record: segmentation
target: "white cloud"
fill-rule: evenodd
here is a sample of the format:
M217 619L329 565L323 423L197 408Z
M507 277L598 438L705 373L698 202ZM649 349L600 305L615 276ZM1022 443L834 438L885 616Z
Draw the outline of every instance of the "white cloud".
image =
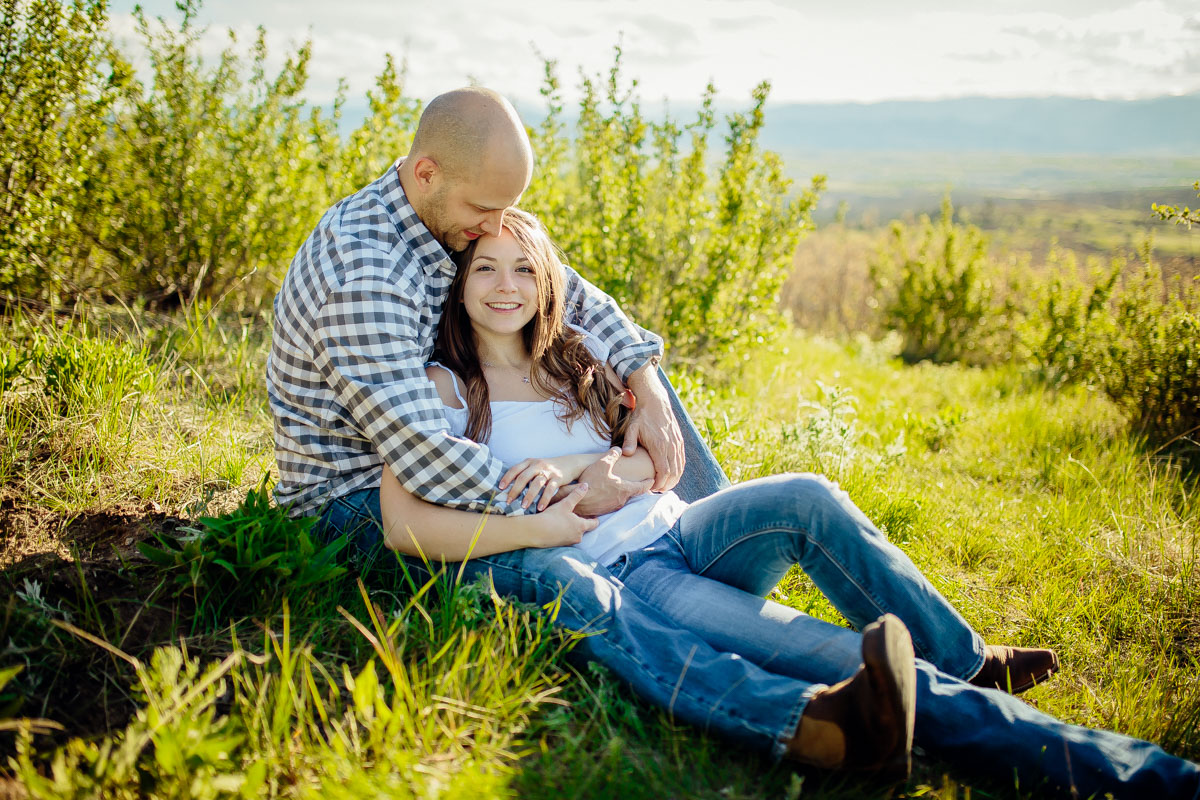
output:
M348 80L352 97L360 97L382 66L385 52L408 60L408 92L424 98L474 79L526 102L536 102L543 67L533 48L558 62L560 76L571 97L578 72L607 73L615 44L622 42L626 77L636 77L647 104L668 96L675 103L695 102L711 77L725 99L743 103L759 80L772 80L774 101L831 101L983 95L1139 96L1200 91L1200 18L1193 0L1013 0L1000 6L924 0L900 4L883 0L831 4L778 0L547 0L484 5L463 0L442 0L422 6L419 20L409 19L413 6L389 0L347 0L337 5L313 0L243 2L211 0L200 15L213 26L204 39L204 52L215 56L224 44L222 28L233 25L248 45L258 24L266 26L275 58L310 36L313 42L309 97L318 103L331 100L339 77ZM114 27L128 32L128 2L113 4ZM145 0L149 12L176 18L170 0Z

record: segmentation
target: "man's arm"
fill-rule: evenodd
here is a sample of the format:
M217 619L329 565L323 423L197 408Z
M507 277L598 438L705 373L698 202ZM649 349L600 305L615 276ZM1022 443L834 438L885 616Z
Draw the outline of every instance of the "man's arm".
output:
M608 353L607 360L614 368L619 378L627 382L631 375L653 358L658 360L663 354L663 342L657 335L634 324L617 305L612 298L584 279L569 266L564 265L566 280L566 320L594 336Z
M607 350L609 362L636 397L636 406L626 434L624 453L631 456L640 443L649 453L655 468L654 491L665 491L677 485L685 467L682 432L671 408L666 388L658 376L657 362L663 352L661 338L633 324L610 297L585 280L569 267L564 266L566 277L567 320L595 336Z
M363 279L345 284L328 295L314 323L314 362L359 431L363 433L406 490L433 504L478 511L488 507L500 514L524 514L520 503L508 503L497 488L505 466L483 445L451 435L435 387L424 373L418 328L419 310L415 307L412 290L376 279Z

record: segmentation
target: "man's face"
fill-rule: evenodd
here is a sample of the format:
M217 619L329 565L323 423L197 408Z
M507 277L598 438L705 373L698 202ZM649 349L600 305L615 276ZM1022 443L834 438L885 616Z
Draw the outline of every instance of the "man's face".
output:
M422 220L433 235L448 251L455 252L465 249L471 241L484 235L498 236L502 228L504 212L518 202L527 184L527 178L522 170L484 169L477 174L457 180L443 174L429 198Z

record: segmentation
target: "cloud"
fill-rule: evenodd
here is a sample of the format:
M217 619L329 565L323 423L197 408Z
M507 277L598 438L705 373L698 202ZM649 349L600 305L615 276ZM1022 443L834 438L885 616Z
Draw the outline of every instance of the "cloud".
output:
M1011 61L1019 55L1017 51L1009 50L1002 52L998 50L993 49L985 51L975 52L968 51L948 53L948 57L952 59L981 64L1000 64Z
M630 21L661 43L671 46L677 46L681 44L693 45L698 43L696 33L692 26L668 18L660 15L644 14L631 17Z
M352 100L371 86L387 52L408 60L407 92L424 98L466 82L469 75L525 103L537 103L543 64L534 49L557 63L568 103L577 91L577 74L607 74L617 41L622 42L624 75L638 79L642 98L694 102L711 76L727 99L743 100L761 79L773 81L772 101L831 101L983 95L1064 94L1090 96L1131 96L1200 90L1200 70L1195 69L1200 19L1194 0L1008 0L1004 3L872 0L855 3L815 3L808 0L527 0L502 6L482 6L469 0L438 0L419 9L390 0L207 0L200 17L212 25L200 48L206 57L216 57L225 45L224 27L235 26L246 49L258 24L266 26L273 60L311 36L313 46L308 97L323 103L332 98L339 78L347 79ZM113 26L132 33L128 12L135 0L111 0ZM142 0L149 14L178 20L172 0Z

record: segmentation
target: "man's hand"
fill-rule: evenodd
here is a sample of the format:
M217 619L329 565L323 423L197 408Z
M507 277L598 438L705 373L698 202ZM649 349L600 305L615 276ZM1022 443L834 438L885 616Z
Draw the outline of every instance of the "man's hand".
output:
M655 476L651 491L667 491L677 485L684 470L684 454L682 433L671 408L667 392L660 379L653 363L647 363L629 377L628 384L636 399L636 406L632 414L624 439L624 454L632 455L640 443L650 456L655 468Z
M585 483L578 483L564 497L555 501L545 511L528 517L535 535L527 546L532 547L546 547L569 546L579 543L585 533L594 529L598 524L595 519L589 519L580 509L581 501L589 492L589 486Z
M616 475L613 470L614 466L621 457L621 450L614 447L581 473L579 482L588 484L587 493L574 509L576 514L586 516L596 516L614 511L624 506L629 499L650 489L652 483L651 479L640 481L626 481Z

